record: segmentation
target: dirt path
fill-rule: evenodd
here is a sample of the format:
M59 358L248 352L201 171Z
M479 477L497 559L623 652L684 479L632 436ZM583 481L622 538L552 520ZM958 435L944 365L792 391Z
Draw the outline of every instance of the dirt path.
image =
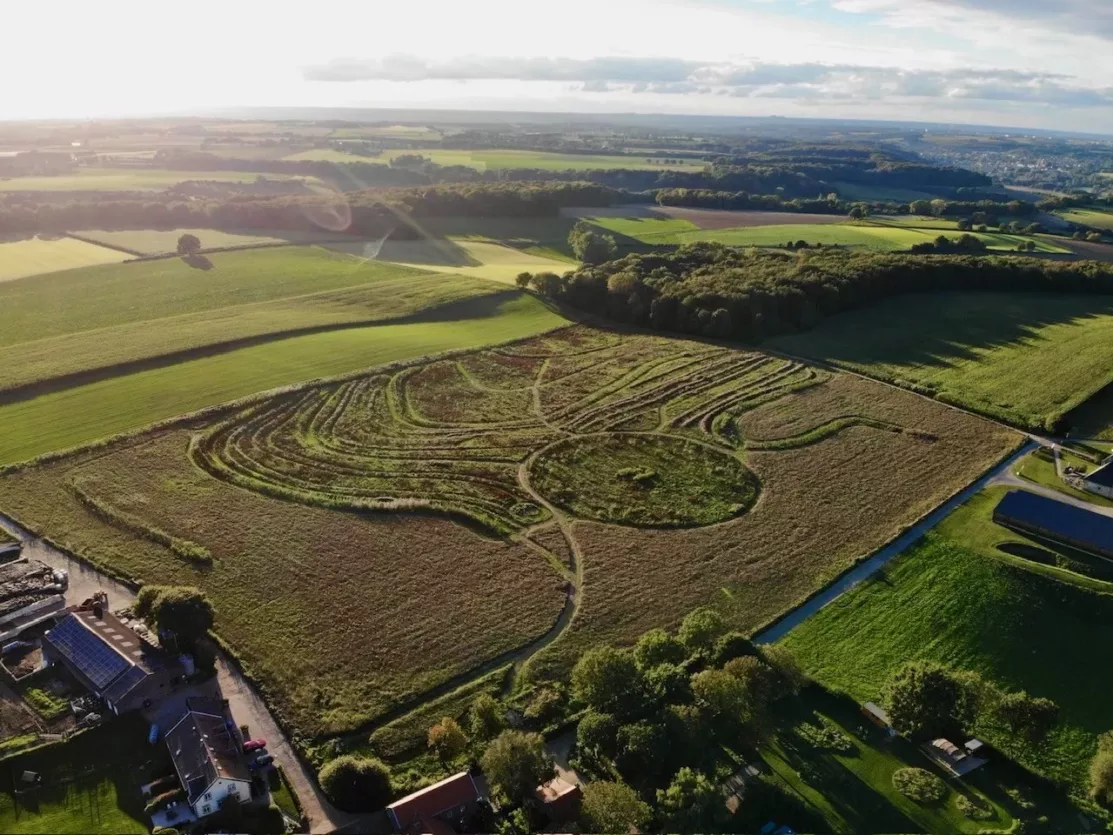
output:
M289 740L276 723L262 699L233 663L222 653L217 652L217 682L224 698L229 699L235 720L251 727L253 734L266 738L269 750L282 765L299 798L313 833L331 832L340 827L349 825L360 818L336 810L320 793L313 776L299 758ZM69 572L69 587L66 593L67 604L78 603L92 596L95 591L104 590L109 594L109 606L114 609L131 605L135 599L134 592L82 562L73 558L33 535L8 517L0 514L0 527L23 540L23 555Z

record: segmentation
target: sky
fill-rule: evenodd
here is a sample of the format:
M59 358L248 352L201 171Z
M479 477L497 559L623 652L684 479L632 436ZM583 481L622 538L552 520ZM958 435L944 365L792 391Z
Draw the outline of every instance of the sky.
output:
M888 119L1075 130L1113 134L1113 0L559 0L290 0L193 0L185 6L136 0L55 0L4 5L5 48L0 53L0 120L150 115L242 106L383 107Z

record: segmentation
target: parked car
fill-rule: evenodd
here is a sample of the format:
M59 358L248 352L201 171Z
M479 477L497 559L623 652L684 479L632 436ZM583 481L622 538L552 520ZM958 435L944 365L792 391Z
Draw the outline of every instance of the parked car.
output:
M269 765L274 762L274 756L268 753L264 753L253 760L248 766L252 769L259 769Z
M266 740L261 738L249 740L244 743L243 750L246 753L260 750L266 748Z

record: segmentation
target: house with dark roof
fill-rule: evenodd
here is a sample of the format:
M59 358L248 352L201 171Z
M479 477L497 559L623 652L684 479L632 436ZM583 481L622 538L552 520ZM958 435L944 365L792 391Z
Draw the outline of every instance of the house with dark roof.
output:
M149 706L169 692L182 676L183 670L179 661L160 652L109 611L105 600L95 602L91 605L71 608L68 614L44 635L42 646L45 660L49 663L59 663L71 673L81 684L104 701L108 709L117 715Z
M1082 478L1082 486L1084 490L1113 499L1113 460L1096 469Z
M225 703L216 700L191 698L187 700L187 710L166 734L165 738L174 766L192 811L199 818L216 813L228 797L245 804L251 800L251 774L243 752L243 742Z
M471 773L466 771L451 776L432 785L404 797L386 807L387 814L397 833L430 833L440 835L461 831L476 813L482 793Z

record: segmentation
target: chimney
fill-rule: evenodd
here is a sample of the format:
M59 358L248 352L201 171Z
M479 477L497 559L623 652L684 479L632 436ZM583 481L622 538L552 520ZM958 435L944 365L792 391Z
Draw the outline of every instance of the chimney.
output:
M102 603L98 600L94 602L93 608L93 612L97 620L103 619L103 613L104 611Z

